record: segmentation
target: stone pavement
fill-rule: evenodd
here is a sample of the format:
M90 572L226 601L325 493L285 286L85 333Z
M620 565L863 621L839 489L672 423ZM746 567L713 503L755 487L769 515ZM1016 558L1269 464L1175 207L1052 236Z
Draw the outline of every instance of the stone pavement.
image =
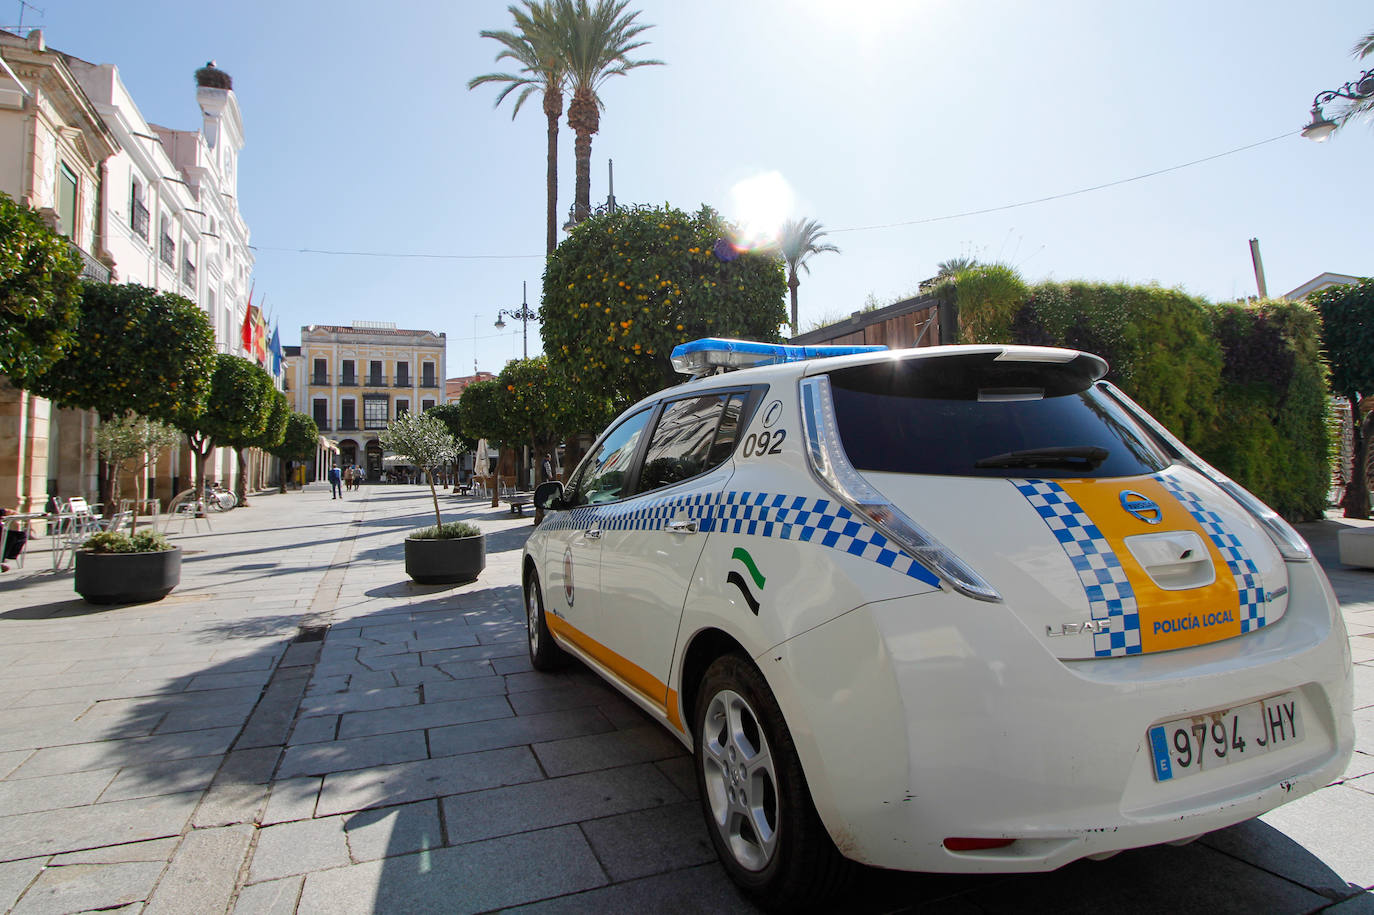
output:
M517 567L529 523L470 499L442 496L445 518L475 520L488 534L488 567L477 583L459 586L416 586L403 574L401 538L432 510L427 487L377 486L331 501L325 488L253 498L253 506L212 517L213 530L175 536L186 551L181 587L159 603L103 610L74 597L70 572L52 574L41 551L28 557L27 569L0 576L0 906L15 912L125 911L219 913L574 911L602 912L753 912L720 870L698 813L689 757L668 734L580 666L552 676L529 670ZM1012 877L949 877L866 872L844 910L862 912L1185 911L1374 912L1374 815L1374 571L1342 570L1334 557L1338 521L1304 525L1342 598L1356 663L1359 751L1343 779L1307 798L1184 847L1142 849L1048 874Z

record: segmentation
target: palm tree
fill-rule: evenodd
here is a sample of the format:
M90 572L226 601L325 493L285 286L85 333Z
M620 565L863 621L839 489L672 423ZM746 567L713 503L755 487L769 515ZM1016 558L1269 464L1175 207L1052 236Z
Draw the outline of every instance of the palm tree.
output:
M557 47L571 96L567 121L576 134L574 220L579 222L590 215L590 168L592 137L599 129L600 112L603 107L598 88L610 77L625 74L634 68L664 64L658 60L629 60L627 54L649 43L634 39L652 26L635 22L638 12L624 13L629 0L597 0L594 7L586 0L548 0L553 8Z
M1368 96L1361 100L1350 102L1342 113L1340 118L1342 125L1358 115L1374 111L1374 96ZM1374 55L1374 31L1371 31L1356 42L1351 51L1353 57L1358 60ZM1362 82L1357 88L1362 91L1367 88Z
M798 332L798 300L797 291L799 284L798 267L809 273L808 261L812 255L825 252L840 252L839 247L829 243L819 243L820 239L827 234L818 221L797 219L784 222L779 234L779 248L787 266L791 311L791 327L794 337Z
M980 265L976 258L969 256L959 256L940 262L937 267L936 280L947 278L953 278L960 272Z
M512 60L521 68L515 73L490 73L475 77L467 83L470 90L488 83L505 84L495 101L497 107L513 92L520 90L514 104L512 120L533 92L540 92L547 123L547 200L546 253L551 254L556 246L557 218L557 194L558 122L563 112L563 88L565 70L553 39L553 6L551 0L524 0L524 9L513 5L507 7L515 22L516 31L483 30L480 34L504 45L494 60Z

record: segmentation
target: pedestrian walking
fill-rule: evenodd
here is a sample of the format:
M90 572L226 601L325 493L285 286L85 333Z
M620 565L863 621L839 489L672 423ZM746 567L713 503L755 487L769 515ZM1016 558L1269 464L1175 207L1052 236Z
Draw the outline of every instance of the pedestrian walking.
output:
M331 467L328 473L328 477L331 487L331 499L339 499L343 498L341 487L342 473L339 467L336 465Z
M554 468L550 454L545 453L542 464L543 482L547 482L554 479Z

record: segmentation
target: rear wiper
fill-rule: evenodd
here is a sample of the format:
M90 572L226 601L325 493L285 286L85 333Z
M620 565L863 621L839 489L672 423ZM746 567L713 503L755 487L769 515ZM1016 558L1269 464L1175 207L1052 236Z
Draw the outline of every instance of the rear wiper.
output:
M1022 450L995 455L980 459L975 464L975 468L1054 467L1095 469L1109 456L1108 450L1097 446L1065 446Z

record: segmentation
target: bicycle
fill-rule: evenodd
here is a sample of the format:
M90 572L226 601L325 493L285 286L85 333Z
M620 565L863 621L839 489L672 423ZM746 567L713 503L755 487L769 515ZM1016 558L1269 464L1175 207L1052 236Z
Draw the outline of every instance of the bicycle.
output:
M223 512L230 510L237 505L237 499L233 492L224 488L215 482L208 482L205 489L204 501L206 508L216 511Z

